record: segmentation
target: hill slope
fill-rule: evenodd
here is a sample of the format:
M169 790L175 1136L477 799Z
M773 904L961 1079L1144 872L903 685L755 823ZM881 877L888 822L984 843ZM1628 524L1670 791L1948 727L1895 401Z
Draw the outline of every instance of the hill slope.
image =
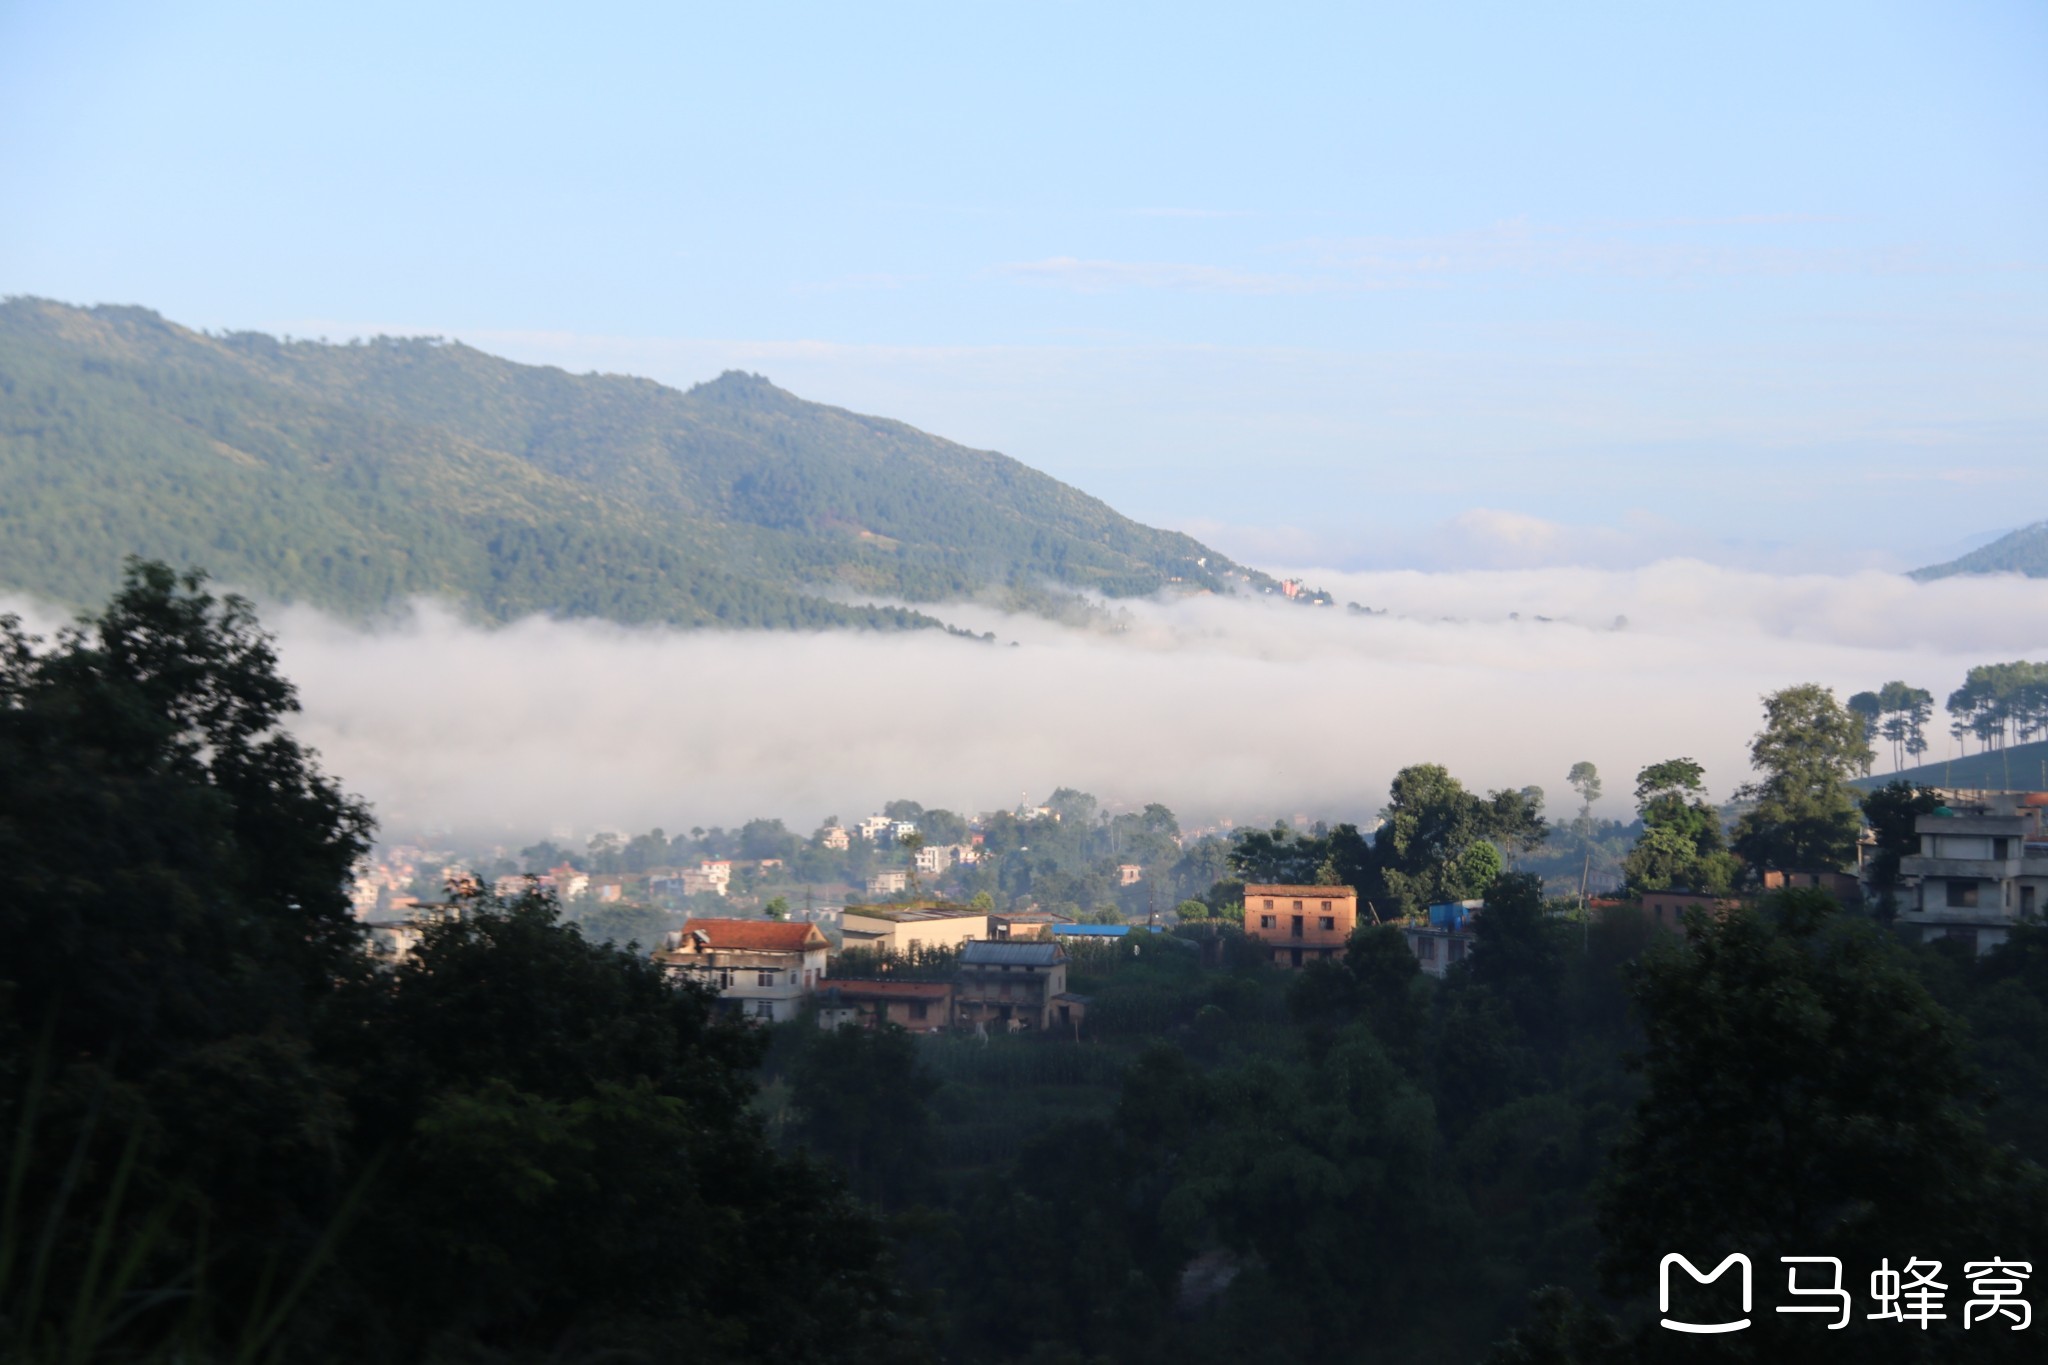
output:
M900 424L803 401L756 376L732 373L683 393L646 380L525 366L434 339L387 339L344 345L194 333L141 308L76 308L33 298L0 301L0 584L78 606L103 601L128 553L202 566L224 583L362 618L415 594L445 595L490 620L538 612L624 621L781 627L935 625L931 618L834 601L869 594L927 604L1000 589L1029 600L1047 584L1116 596L1152 593L1174 583L1220 590L1233 580L1267 583L1187 536L1141 526L1085 494L999 454L967 449Z
M1989 790L2048 790L2048 740L2011 745L2002 750L1976 752L1895 772L1879 773L1855 781L1854 785L1871 789L1899 780L1926 786Z
M1992 542L1947 563L1914 570L1909 576L1923 582L1957 575L1974 574L2016 573L2031 577L2048 577L2048 520L2012 531Z

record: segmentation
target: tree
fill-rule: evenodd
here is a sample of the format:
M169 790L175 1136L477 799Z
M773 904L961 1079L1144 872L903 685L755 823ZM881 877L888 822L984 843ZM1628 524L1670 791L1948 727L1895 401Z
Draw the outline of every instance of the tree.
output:
M1498 848L1470 855L1475 861L1469 867L1463 861L1475 844L1496 840L1518 847L1534 847L1548 833L1540 811L1541 795L1537 789L1497 791L1483 799L1465 788L1440 765L1426 764L1406 768L1396 775L1373 842L1370 869L1360 868L1360 876L1385 898L1392 913L1409 913L1423 905L1473 895L1486 858L1500 859Z
M314 756L280 727L299 704L248 601L206 593L202 575L133 560L107 611L61 632L47 651L11 617L0 617L0 943L0 1018L32 1034L49 1026L60 1055L93 1055L127 1072L228 1034L304 1021L336 980L356 970L361 931L343 891L353 865L369 846L370 813L317 768Z
M1596 765L1589 761L1580 761L1573 765L1568 775L1568 783L1581 798L1580 812L1573 826L1574 832L1583 839L1589 837L1592 826L1591 810L1602 794L1602 783Z
M914 1039L899 1026L887 1025L872 1029L846 1023L831 1032L811 1028L790 1071L792 1100L798 1112L796 1132L815 1151L842 1165L855 1185L870 1198L885 1204L907 1204L922 1183L927 1163L931 1121L929 1102L939 1085L920 1065Z
M1692 917L1683 944L1645 956L1635 975L1634 997L1646 1031L1645 1090L1612 1161L1600 1202L1607 1288L1621 1297L1651 1298L1662 1256L1677 1250L1704 1268L1739 1250L1752 1258L1760 1275L1781 1256L1840 1256L1856 1278L1906 1254L1942 1259L1950 1266L1991 1255L1973 1248L2036 1243L2048 1216L2041 1171L1989 1141L1960 1022L1929 997L1898 946L1873 924L1846 916L1826 893L1799 890L1716 919ZM1898 1359L1917 1350L1860 1318L1840 1334L1785 1326L1775 1313L1760 1313L1750 1334L1754 1359Z
M1698 891L1720 893L1729 890L1740 870L1739 862L1728 852L1719 812L1706 798L1703 768L1690 758L1678 758L1647 766L1639 773L1635 791L1644 832L1623 863L1628 889L1635 895L1676 886Z
M1876 846L1867 869L1880 916L1888 922L1895 913L1900 860L1919 852L1918 818L1934 813L1941 801L1935 790L1896 780L1862 796L1863 817L1874 833Z
M1737 797L1755 803L1736 824L1735 851L1755 869L1837 870L1852 862L1860 825L1856 793L1849 779L1869 770L1873 756L1859 719L1836 701L1832 692L1816 683L1786 688L1764 697L1765 724L1751 745L1752 766L1764 776L1740 789Z

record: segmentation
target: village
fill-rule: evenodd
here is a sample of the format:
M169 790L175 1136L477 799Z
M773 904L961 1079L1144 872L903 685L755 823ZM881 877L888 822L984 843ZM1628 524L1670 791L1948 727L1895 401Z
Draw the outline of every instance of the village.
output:
M1157 888L1184 894L1190 845L1223 842L1213 833L1154 843L1154 863L1112 862L1097 870L1130 909L1046 905L985 888L958 900L935 892L976 884L963 874L1029 851L1025 845L1003 855L987 849L988 826L1056 829L1062 812L1040 805L972 822L959 842L925 843L917 819L878 813L845 828L830 822L810 839L810 852L896 862L865 875L862 899L844 893L820 903L813 885L794 906L788 858L704 858L691 866L593 874L567 862L539 871L499 874L486 886L460 866L442 869L458 896L428 899L399 892L416 880L418 849L365 869L355 884L356 907L375 957L388 966L405 962L426 927L486 889L501 903L542 896L570 911L640 906L661 929L641 946L675 978L711 990L721 1012L763 1025L813 1017L820 1028L894 1026L919 1035L955 1031L1084 1039L1091 999L1067 988L1073 954L1121 944L1126 951L1188 952L1218 964L1227 945L1283 972L1340 959L1360 927L1396 927L1422 975L1441 979L1471 956L1487 906L1483 894L1446 899L1387 914L1351 885L1249 881L1224 877L1162 907ZM2048 903L2048 792L1926 788L1931 809L1913 818L1910 844L1886 864L1878 832L1866 825L1857 844L1856 867L1766 868L1745 891L1696 889L1682 884L1549 898L1545 913L1570 920L1621 919L1677 934L1692 914L1719 917L1761 895L1796 887L1820 890L1852 910L1884 905L1901 930L1989 954Z

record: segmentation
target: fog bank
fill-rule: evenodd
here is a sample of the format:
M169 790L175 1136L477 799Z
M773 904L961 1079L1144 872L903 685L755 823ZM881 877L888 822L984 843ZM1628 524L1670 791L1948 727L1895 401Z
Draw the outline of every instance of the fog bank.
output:
M1575 760L1592 759L1607 779L1607 811L1621 816L1636 768L1676 754L1699 758L1718 797L1742 781L1764 691L1815 680L1846 694L1898 677L1946 696L1972 664L2048 652L2048 581L1979 578L1921 585L1887 574L1774 576L1674 560L1642 569L1302 575L1337 597L1333 609L1216 598L1112 605L1120 630L1086 632L963 606L939 614L1000 638L995 646L926 633L907 636L691 633L533 619L488 631L421 603L402 627L365 633L302 607L264 611L307 709L297 727L349 789L370 798L391 837L430 827L536 835L556 828L681 829L776 815L805 832L827 814L850 820L897 796L977 811L1075 784L1113 804L1163 800L1189 821L1293 815L1370 819L1399 766L1437 760L1474 786L1543 785L1556 812L1571 801L1563 777ZM1930 758L1950 752L1945 720L1936 716ZM15 607L47 627L51 613Z

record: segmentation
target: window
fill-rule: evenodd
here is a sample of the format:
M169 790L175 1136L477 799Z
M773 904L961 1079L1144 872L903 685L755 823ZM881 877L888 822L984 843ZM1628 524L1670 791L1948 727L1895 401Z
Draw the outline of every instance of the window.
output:
M1328 900L1323 900L1320 904L1320 909L1324 912L1329 912L1332 908L1332 903Z
M909 1012L911 1019L918 1021L926 1020L928 1015L928 1003L923 1001L915 1001L910 1003Z
M775 985L775 973L771 970L758 970L757 975L757 987L767 988Z
M1291 917L1291 929L1290 936L1296 938L1304 937L1304 917L1298 914Z
M1976 908L1979 903L1978 883L1971 881L1949 880L1947 884L1947 905L1952 908Z
M773 1002L766 1000L755 1001L755 1014L757 1018L772 1020L774 1016L774 1009Z
M1992 855L1994 860L2003 861L2009 859L2009 839L2004 837L1994 837L1992 841L1993 850Z
M725 968L720 968L717 973L720 989L730 989L732 985L732 970Z
M1437 942L1431 938L1418 938L1415 942L1417 960L1426 961L1435 961Z
M1462 960L1466 955L1466 942L1461 939L1450 939L1449 944L1449 960L1454 962Z
M1322 931L1333 932L1336 927L1335 916L1324 915L1319 919L1319 926Z
M1296 968L1303 966L1303 950L1296 948L1291 951L1291 965Z
M1276 923L1276 917L1272 915L1262 915L1260 918L1260 928L1269 930L1274 928Z
M1300 911L1303 909L1303 905L1302 901L1297 899L1292 902L1292 909L1295 911Z
M1272 899L1268 898L1263 900L1262 908L1266 910L1271 910L1275 907Z
M795 971L791 971L788 975L789 984L797 984L798 976Z

